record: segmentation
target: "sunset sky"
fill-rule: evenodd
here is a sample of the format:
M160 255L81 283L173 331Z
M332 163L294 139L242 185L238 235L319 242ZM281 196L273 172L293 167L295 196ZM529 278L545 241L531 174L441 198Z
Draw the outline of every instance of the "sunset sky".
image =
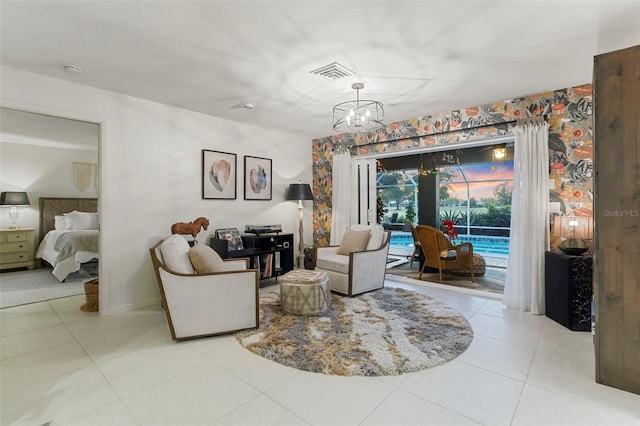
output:
M468 181L473 182L470 186L470 197L474 197L478 201L483 198L493 198L493 190L504 181L513 179L513 160L508 161L492 163L481 163L465 165L460 166L464 172ZM461 200L467 200L467 190L464 178L456 165L455 166L442 167L441 170L458 175L454 179L455 183L451 185L453 191L450 191L450 195ZM496 170L492 171L491 166L495 166ZM508 186L511 187L511 181Z
M490 163L479 163L460 165L470 184L470 196L479 201L484 198L494 198L494 193L495 188L506 180L509 187L512 188L513 170L513 160ZM446 172L456 176L449 192L450 196L463 200L467 200L467 190L465 181L456 164L452 166L440 166L441 174ZM404 172L409 176L416 181L417 169L405 169ZM491 170L492 166L495 166L495 170Z

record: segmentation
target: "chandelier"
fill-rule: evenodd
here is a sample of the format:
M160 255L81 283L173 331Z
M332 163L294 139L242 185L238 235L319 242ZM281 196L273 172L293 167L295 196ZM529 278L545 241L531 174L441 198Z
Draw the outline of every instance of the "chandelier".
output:
M342 133L357 133L366 132L379 129L384 127L383 121L384 111L383 104L377 101L369 100L360 100L358 91L364 87L364 83L353 83L351 87L357 91L356 100L339 103L333 107L333 127L335 131Z

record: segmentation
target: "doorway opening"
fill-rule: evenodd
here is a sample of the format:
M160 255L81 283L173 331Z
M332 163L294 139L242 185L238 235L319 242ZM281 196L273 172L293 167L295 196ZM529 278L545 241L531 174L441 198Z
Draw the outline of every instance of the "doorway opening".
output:
M29 194L30 206L23 209L21 216L21 228L28 237L27 252L37 268L31 270L3 268L0 294L12 296L3 298L2 307L10 307L76 295L85 295L83 283L99 276L97 256L89 256L90 252L96 252L97 242L67 262L60 262L61 266L54 276L50 260L56 257L55 251L43 258L40 248L48 229L63 233L71 229L65 220L59 221L54 215L73 212L98 212L99 196L99 149L102 130L101 124L82 117L63 117L45 108L38 111L30 111L22 105L10 104L0 108L2 159L2 190L23 190ZM80 269L73 269L71 260L81 263ZM91 226L98 234L97 225ZM20 288L18 292L11 289Z

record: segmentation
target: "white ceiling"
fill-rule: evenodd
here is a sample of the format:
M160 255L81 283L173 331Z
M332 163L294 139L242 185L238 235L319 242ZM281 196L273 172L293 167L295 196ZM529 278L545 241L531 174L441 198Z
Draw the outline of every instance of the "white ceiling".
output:
M380 100L385 106L385 119L387 123L590 82L594 55L640 44L640 0L620 1L296 1L1 1L0 64L262 127L297 133L306 139L332 135L332 105L355 98L352 82L365 82L360 98ZM335 80L315 75L309 71L336 61L356 72L358 76ZM83 75L76 76L62 72L61 64L70 63L83 67ZM237 106L241 103L253 103L257 107L251 111Z

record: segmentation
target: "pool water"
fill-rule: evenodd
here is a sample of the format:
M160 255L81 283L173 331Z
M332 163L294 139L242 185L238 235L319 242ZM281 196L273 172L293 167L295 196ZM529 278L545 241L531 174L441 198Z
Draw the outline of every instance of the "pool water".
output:
M456 244L464 242L472 242L474 252L494 256L508 256L509 252L509 238L507 237L479 236L473 235L462 235L455 239ZM391 236L390 246L408 247L410 248L414 247L413 240L411 233L401 232L393 232Z

